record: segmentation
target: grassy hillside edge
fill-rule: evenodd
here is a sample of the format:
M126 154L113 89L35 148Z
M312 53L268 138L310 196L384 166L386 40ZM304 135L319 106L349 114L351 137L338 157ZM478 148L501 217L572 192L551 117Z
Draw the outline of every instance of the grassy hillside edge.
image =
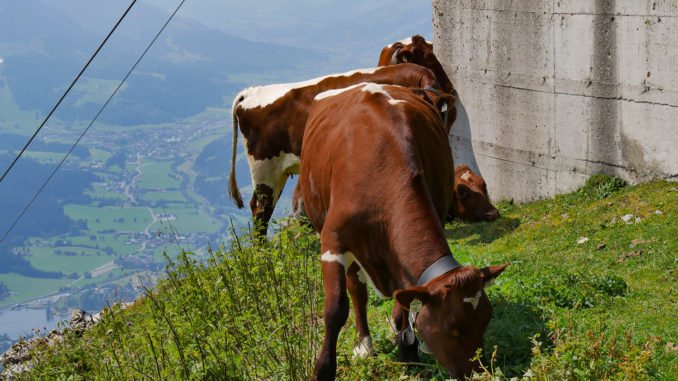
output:
M580 190L547 200L520 205L502 202L497 205L502 217L490 223L470 224L455 222L445 228L453 253L461 262L478 266L511 262L494 287L487 290L495 312L485 338L484 359L485 371L474 379L503 379L513 377L525 379L678 379L678 284L676 280L678 265L678 184L662 181L630 187L614 177L595 176ZM128 309L106 308L104 320L84 334L68 332L63 342L39 349L27 365L33 370L22 376L27 379L307 379L322 341L322 296L318 238L307 229L299 226L279 232L268 245L253 245L246 237L232 241L230 250L214 250L205 264L188 252L168 264L166 279ZM351 316L340 336L338 375L340 379L407 379L446 380L447 374L431 356L421 354L421 365L398 364L387 321L393 304L371 295L369 309L371 329L377 354L367 359L352 359L352 348L358 343Z

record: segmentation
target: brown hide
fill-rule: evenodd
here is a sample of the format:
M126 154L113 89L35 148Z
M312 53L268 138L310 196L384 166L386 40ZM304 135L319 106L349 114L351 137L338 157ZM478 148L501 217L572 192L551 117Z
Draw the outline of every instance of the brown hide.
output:
M428 68L432 70L441 86L444 91L451 94L455 91L454 87L434 53L432 44L428 42L421 36L415 35L410 39L409 43L397 42L383 48L378 62L378 66L385 66L403 63L414 63Z
M480 221L490 221L499 217L499 212L491 203L488 196L486 185L484 179L471 170L467 165L463 165L455 167L455 193L456 199L451 213L451 217L458 217L465 221L473 222Z
M336 344L338 335L348 316L349 305L346 290L349 286L354 304L358 331L362 340L369 337L365 315L366 301L365 280L360 285L360 270L365 273L378 292L386 296L402 293L394 311L397 325L404 330L404 314L412 299L406 297L416 290L424 305L417 326L426 342L453 376L465 375L476 365L469 360L482 343L482 336L491 315L489 301L482 290L483 282L497 276L501 271L487 274L473 267L462 267L433 279L423 287L415 287L421 274L438 259L451 254L442 226L443 220L453 201L453 177L452 156L440 114L434 106L409 90L399 86L366 84L314 101L310 112L303 141L300 171L300 192L310 220L321 236L322 268L325 291L325 341L314 370L314 379L333 379L336 368ZM440 332L454 322L474 321L462 337ZM478 308L463 300L476 295ZM401 330L398 337L399 351L404 347ZM447 99L451 108L455 99Z
M234 128L229 194L240 208L244 205L236 182L235 171L235 157L238 128L247 142L245 150L251 160L260 161L277 157L282 153L300 156L304 129L311 104L315 96L321 92L332 89L342 88L363 82L370 82L399 85L415 89L422 89L427 86L440 90L434 74L427 68L412 63L375 69L372 73L351 73L329 76L310 85L293 88L262 107L244 108L242 102L250 102L280 85L271 85L245 89L235 97L232 111ZM250 204L253 216L260 225L260 229L265 233L267 224L276 202L288 175L298 173L298 167L293 165L265 174L271 177L269 185L255 180L261 176L250 160L250 167L255 189ZM449 118L447 129L453 124L454 118Z

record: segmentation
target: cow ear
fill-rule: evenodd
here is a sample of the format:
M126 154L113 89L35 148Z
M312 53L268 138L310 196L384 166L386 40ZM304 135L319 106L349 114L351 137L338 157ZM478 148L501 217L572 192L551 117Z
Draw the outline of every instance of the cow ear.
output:
M481 273L483 277L483 287L485 288L489 287L493 285L496 278L508 267L509 263L504 263L506 264L495 266L490 266L480 269Z
M416 299L421 301L423 305L430 301L431 295L426 287L415 286L407 289L397 290L394 294L395 299L401 306L407 310L409 310L411 302Z
M412 62L413 58L413 54L409 50L403 49L402 49L396 54L396 59L398 63L405 63Z
M436 101L436 105L437 109L441 112L444 122L446 122L445 126L444 126L448 134L452 125L456 119L456 97L450 94L443 93Z

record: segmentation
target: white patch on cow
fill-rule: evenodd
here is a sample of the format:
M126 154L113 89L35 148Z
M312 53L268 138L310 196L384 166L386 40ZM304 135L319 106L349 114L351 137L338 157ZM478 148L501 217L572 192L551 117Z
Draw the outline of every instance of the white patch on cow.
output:
M359 345L354 348L353 353L355 358L366 358L370 356L374 353L374 349L371 337L368 336L363 339Z
M321 259L322 262L326 262L330 263L333 262L337 262L343 266L346 272L348 268L353 261L353 257L352 253L348 252L345 254L333 254L329 250L322 254Z
M482 294L480 290L472 297L466 297L462 300L465 302L471 303L473 307L474 311L476 309L479 303L479 300Z
M409 37L399 41L401 43L405 45L413 44L412 43L412 37Z
M352 85L345 88L335 89L325 91L316 95L314 99L316 100L320 100L337 95L350 90L357 87L362 86L366 84L366 82L356 84Z
M398 100L393 98L386 90L383 85L378 84L374 83L367 83L361 91L369 92L373 94L382 94L389 98L388 104L394 105L407 101L403 100Z
M382 85L374 83L366 83L362 91L367 92L369 92L373 94L382 94L386 96L390 99L393 99L391 95L386 91Z
M468 181L472 175L470 171L467 171L461 175L460 178L460 179L464 181Z
M277 203L278 198L286 182L288 175L295 174L299 174L300 160L299 156L281 151L279 155L269 159L259 160L255 159L247 150L247 139L241 134L243 141L250 170L252 181L254 187L259 184L263 184L268 186L273 189L274 200L273 205Z
M363 267L350 251L343 254L332 254L330 250L321 255L321 261L326 262L336 262L340 264L344 267L344 272L348 271L349 267L354 263L358 265L359 269L357 274L360 281L369 285L381 299L388 299L374 284L368 273L364 269Z
M334 74L299 82L292 83L276 84L252 87L243 90L234 98L237 100L242 97L245 97L239 105L244 109L249 109L259 107L266 107L282 97L291 90L314 85L327 78L332 77L348 77L356 73L371 74L380 68L379 67L354 70L340 74Z

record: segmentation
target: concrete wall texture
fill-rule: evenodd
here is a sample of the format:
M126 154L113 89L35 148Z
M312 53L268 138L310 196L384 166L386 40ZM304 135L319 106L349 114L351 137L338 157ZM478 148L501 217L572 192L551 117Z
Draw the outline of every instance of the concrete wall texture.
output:
M449 136L456 165L468 164L486 179L491 197L495 200L512 198L520 202L546 197L576 189L592 174L602 172L618 176L632 183L658 178L678 179L678 0L433 0L434 51L459 92L458 117Z

